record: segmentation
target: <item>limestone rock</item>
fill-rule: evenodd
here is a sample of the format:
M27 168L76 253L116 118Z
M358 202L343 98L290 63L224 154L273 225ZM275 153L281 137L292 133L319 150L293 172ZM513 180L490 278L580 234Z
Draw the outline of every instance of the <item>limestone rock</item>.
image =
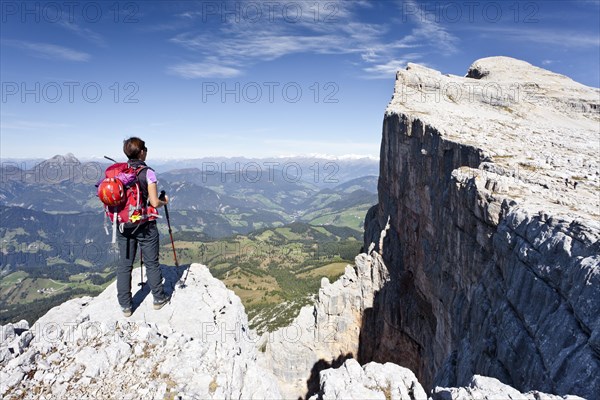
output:
M321 371L320 376L320 389L318 393L312 396L309 400L340 400L353 399L360 400L364 399L399 400L425 400L429 398L413 373L409 370L392 363L381 364L372 362L361 367L355 359L348 359L342 366ZM524 400L585 400L580 397L568 395L560 396L534 391L523 393L493 378L475 375L466 387L450 388L436 387L432 392L430 400L480 400L487 399L492 400L501 399Z
M6 365L11 360L23 353L28 346L33 337L33 335L29 331L29 325L26 320L22 320L16 323L0 326L0 367Z
M166 291L173 294L171 303L158 311L152 310L152 296L147 285L140 289L134 296L135 311L130 318L122 317L116 298L115 282L96 298L87 297L74 299L52 309L31 327L15 324L2 327L0 394L3 398L112 398L117 392L120 398L217 398L279 398L280 394L272 374L257 365L256 338L248 327L247 317L239 299L219 281L213 278L205 266L192 263L186 288L180 289L175 285L181 276L172 268L163 268ZM18 344L19 352L5 354L6 341ZM136 278L140 274L134 274L133 289L137 288Z
M475 375L467 387L453 388L446 388L436 387L431 396L431 400L466 400L497 399L530 400L585 400L580 397L571 395L561 396L552 395L535 391L529 392L524 394L507 385L503 384L494 378Z
M273 372L277 378L284 398L304 397L308 394L317 393L319 386L319 372L324 369L341 365L348 358L356 357L359 351L360 329L365 311L371 309L375 291L379 290L389 278L381 258L376 252L370 255L364 254L357 256L355 266L347 266L344 275L331 285L328 280L323 280L315 305L302 308L298 316L289 326L263 336L265 352L261 355L262 365Z
M397 74L395 93L385 113L380 157L379 202L366 216L364 248L381 252L391 278L374 297L372 311L364 316L358 360L396 363L413 370L425 388L468 385L475 372L495 377L523 392L537 390L560 395L572 394L594 399L600 391L600 218L598 143L600 90L579 84L565 77L504 56L475 61L466 77L444 75L431 69L411 64ZM382 242L380 233L389 220L390 229Z
M417 400L427 400L427 395L413 373L407 369L391 363L381 364L372 362L361 367L355 359L348 359L341 367L324 370L320 374L320 392L312 396L310 400L333 400L352 399L361 400L365 399Z

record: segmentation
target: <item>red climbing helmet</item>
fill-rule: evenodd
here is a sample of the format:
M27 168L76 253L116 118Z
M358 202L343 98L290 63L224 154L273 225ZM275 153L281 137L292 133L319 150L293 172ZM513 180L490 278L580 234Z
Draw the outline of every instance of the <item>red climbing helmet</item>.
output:
M98 196L102 202L107 206L113 207L121 205L126 199L124 186L120 179L114 178L105 178L98 187Z

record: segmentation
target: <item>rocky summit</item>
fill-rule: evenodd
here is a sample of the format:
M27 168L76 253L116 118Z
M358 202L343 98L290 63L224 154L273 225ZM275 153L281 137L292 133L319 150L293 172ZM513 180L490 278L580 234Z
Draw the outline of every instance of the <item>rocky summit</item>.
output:
M130 319L123 317L116 301L116 283L112 284L96 298L87 297L71 300L51 310L30 328L24 323L2 327L0 394L3 398L47 399L54 398L95 399L157 399L182 397L186 399L223 398L263 399L281 397L276 382L271 373L258 367L256 363L258 337L249 332L246 314L239 298L220 281L212 277L207 267L192 263L185 289L177 285L182 271L163 267L166 291L173 293L171 303L157 311L152 308L152 297L146 284L135 292L140 275L134 272L134 304L138 305Z
M99 297L73 299L53 309L30 327L26 321L3 326L0 333L0 396L10 399L88 398L151 399L262 398L454 400L499 399L597 399L600 392L600 180L599 161L600 91L518 60L498 56L476 61L463 77L447 75L415 64L398 72L394 94L383 120L378 201L365 218L364 251L335 283L324 277L314 305L304 307L289 326L258 336L248 326L247 315L238 297L212 276L205 265L191 264L186 288L176 285L185 269L163 268L167 291L172 294L171 303L156 312L148 288L134 283L136 309L130 318L123 317L117 305L114 282Z

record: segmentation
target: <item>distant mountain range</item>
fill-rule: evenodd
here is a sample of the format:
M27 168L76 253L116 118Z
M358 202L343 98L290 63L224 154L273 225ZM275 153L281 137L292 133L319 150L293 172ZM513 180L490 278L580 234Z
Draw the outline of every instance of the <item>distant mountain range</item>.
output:
M309 206L312 212L324 202L338 200L357 190L363 190L365 196L376 193L377 162L369 159L332 161L321 159L231 159L217 158L212 161L205 159L183 161L180 166L188 164L197 166L174 169L158 172L160 189L166 190L171 198L173 211L179 210L202 211L220 214L254 214L258 212L275 214L271 217L265 216L265 222L279 220L283 222L296 220L298 215L306 213ZM0 170L0 204L11 207L17 207L46 212L99 212L101 208L95 194L94 184L103 177L103 171L110 164L106 162L81 162L71 154L42 161L29 169L21 169L18 163L3 163Z
M353 156L329 157L320 155L313 157L303 156L297 157L248 158L242 157L209 157L181 160L149 160L149 164L158 172L161 173L175 170L198 169L207 174L212 175L216 172L223 173L240 169L241 173L237 176L242 180L255 178L257 170L263 173L263 179L268 179L270 171L278 171L276 175L271 175L272 180L301 180L320 187L333 187L358 177L372 175L377 176L379 172L379 160L371 157ZM89 162L105 163L105 159L97 159ZM285 170L286 176L282 176L280 172Z
M330 229L342 229L339 240L362 235L363 220L368 208L377 202L377 162L369 159L345 160L310 159L306 158L268 159L216 158L167 163L158 166L159 189L169 193L171 222L177 240L207 243L221 240L228 241L236 235L258 235L266 230L303 224ZM5 309L5 315L18 315L21 305L36 302L35 308L41 313L45 308L44 302L52 303L49 293L54 293L64 301L65 290L73 290L72 294L98 291L114 276L113 268L108 268L116 259L103 225L107 224L95 188L109 162L81 162L71 153L32 163L15 161L3 162L0 168L0 309ZM159 224L164 244L168 239L163 219ZM55 293L49 290L55 286L62 289Z

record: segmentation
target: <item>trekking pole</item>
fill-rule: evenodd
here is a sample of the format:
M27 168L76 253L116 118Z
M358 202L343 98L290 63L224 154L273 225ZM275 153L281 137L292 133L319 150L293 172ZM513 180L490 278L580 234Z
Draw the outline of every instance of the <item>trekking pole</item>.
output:
M179 266L176 254L172 232L169 215L168 208L166 204L164 205L166 218L167 219L168 229L172 246L174 259L176 267L180 267ZM165 195L165 191L163 190L158 198L164 201Z
M145 284L143 276L143 260L142 251L140 247L140 266L141 280L139 284L138 282L138 286L140 286L143 288L144 283Z

